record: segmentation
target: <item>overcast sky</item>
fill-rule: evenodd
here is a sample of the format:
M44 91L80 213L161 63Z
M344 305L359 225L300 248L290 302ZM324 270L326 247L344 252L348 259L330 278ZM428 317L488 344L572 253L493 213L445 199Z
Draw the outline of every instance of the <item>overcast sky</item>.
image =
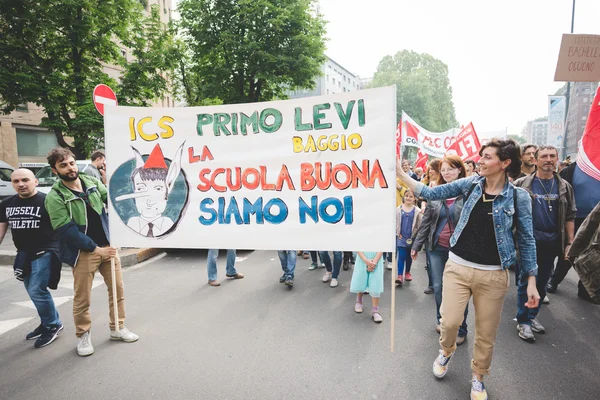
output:
M372 77L382 56L406 49L430 54L448 64L457 118L462 125L472 121L478 132L508 129L508 133L519 133L528 120L547 115L547 95L552 94L563 84L553 80L562 34L570 32L572 0L506 0L498 2L481 0L321 0L321 10L328 22L328 55L346 68L363 77ZM600 0L577 0L574 33L600 34Z
M570 32L572 0L504 0L499 2L488 0L320 0L322 13L327 21L327 54L347 69L363 77L372 77L383 56L405 49L431 54L448 65L457 118L461 124L473 123L478 132L503 131L508 127L508 133L519 133L528 120L547 115L547 95L552 94L563 84L553 80L562 34ZM575 33L600 34L600 0L576 0Z

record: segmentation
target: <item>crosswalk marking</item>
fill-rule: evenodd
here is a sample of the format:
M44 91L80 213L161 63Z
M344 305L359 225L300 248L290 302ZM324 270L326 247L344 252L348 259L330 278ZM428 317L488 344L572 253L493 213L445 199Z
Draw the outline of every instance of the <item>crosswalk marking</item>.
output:
M28 322L34 318L35 317L30 317L26 318L20 318L8 320L0 321L0 335L1 335L23 324Z
M73 299L73 296L63 296L61 297L53 297L54 302L56 307L57 307ZM27 300L29 301L18 302L14 302L10 303L12 304L29 308L36 310L35 306L31 300Z

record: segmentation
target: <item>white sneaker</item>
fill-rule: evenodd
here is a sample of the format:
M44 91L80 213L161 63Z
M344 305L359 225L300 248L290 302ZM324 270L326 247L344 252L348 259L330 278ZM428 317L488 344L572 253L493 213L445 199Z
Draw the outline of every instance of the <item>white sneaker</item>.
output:
M110 340L129 342L134 342L138 340L139 336L134 333L130 331L125 327L123 327L123 328L117 331L111 331L110 336Z
M392 263L387 261L388 260L384 260L384 265L387 270L392 270Z
M331 278L330 287L332 287L333 288L338 286L338 280L334 278L332 280Z
M332 276L332 272L326 272L324 276L323 277L323 282L329 282L331 280Z
M77 351L79 356L88 356L93 354L94 350L93 346L91 342L91 335L90 331L86 332L82 335L82 336L78 338L77 347Z
M548 296L546 295L542 301L543 304L549 304L550 302Z

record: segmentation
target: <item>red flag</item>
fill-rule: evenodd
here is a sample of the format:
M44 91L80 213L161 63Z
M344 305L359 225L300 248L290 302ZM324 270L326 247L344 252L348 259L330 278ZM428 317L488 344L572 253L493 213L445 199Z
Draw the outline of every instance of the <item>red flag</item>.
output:
M421 151L419 148L417 155L416 163L415 164L415 168L421 167L424 171L427 165L428 157L428 155L426 154L421 152Z
M577 166L588 175L600 181L600 87L599 87L594 98L579 149L577 157Z
M401 134L402 126L402 119L398 124L398 126L396 132L396 152L397 156L400 156L400 152L402 140L402 132Z
M456 141L447 149L446 154L456 154L464 161L469 160L478 161L480 157L478 153L481 145L472 123L470 123L456 136Z

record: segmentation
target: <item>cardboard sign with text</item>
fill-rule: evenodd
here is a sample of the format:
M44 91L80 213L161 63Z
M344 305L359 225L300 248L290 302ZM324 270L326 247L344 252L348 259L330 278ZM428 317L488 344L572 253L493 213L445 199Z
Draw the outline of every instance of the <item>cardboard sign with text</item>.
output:
M595 82L600 81L600 35L564 34L562 40L554 81L575 82Z

